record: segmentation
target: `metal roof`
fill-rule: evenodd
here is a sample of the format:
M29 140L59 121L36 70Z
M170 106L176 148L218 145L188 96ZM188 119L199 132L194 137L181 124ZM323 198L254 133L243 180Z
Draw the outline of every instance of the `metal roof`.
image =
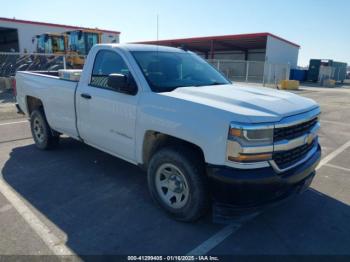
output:
M151 44L164 45L178 47L182 45L191 50L202 52L209 52L213 48L217 51L237 50L244 51L255 49L265 49L266 47L267 39L269 36L280 40L286 43L296 47L300 48L300 46L294 43L277 36L270 33L256 33L252 34L227 35L219 36L197 37L190 38L174 39L153 41L149 41L137 42L144 44Z
M110 43L108 44L99 44L95 45L98 46L108 48L118 48L125 49L132 52L135 51L151 51L168 52L185 53L185 51L178 48L171 47L165 46L154 45L144 44L127 44L123 43L123 44Z
M92 30L97 30L101 32L107 33L120 34L120 32L118 31L109 30L96 28L91 28L75 26L60 24L51 23L43 22L32 21L16 19L13 18L13 19L8 18L0 17L0 22L2 21L6 22L10 22L26 24L38 25L55 27L59 27L73 29Z

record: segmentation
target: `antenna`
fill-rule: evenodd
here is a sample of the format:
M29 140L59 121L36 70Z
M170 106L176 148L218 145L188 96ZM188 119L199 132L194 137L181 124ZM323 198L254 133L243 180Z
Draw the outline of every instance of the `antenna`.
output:
M159 40L159 14L157 14L157 43Z
M157 37L156 52L157 57L158 59L159 49L159 41L158 43L159 39L159 16L158 12L156 18L157 26L156 24L157 30Z

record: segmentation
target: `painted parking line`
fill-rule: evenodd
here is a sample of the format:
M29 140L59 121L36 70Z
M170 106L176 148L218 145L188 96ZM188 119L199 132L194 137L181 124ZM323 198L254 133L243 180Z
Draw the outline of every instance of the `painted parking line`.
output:
M241 226L241 224L231 224L227 226L226 226L214 235L202 243L187 254L189 256L193 256L204 255L217 246L221 243L231 235L237 231L238 231Z
M326 165L325 163L325 166L334 168L339 170L346 171L350 172L350 168L347 168L336 165L331 164L327 163Z
M348 148L350 147L350 141L348 141L337 149L332 152L325 157L321 160L319 165L317 166L316 170L320 169L321 167L329 162Z
M342 126L349 127L350 127L350 124L349 123L337 122L339 121L325 120L321 119L321 121L320 119L321 123L328 123Z
M27 136L29 137L25 137L16 139L7 140L3 141L0 140L0 144L4 144L9 143L20 141L32 139L32 136Z
M71 255L75 255L73 251L71 250L56 236L54 234L30 209L17 195L7 183L0 177L0 191L27 223L37 234L54 254L58 256Z
M24 123L28 123L28 120L24 120L22 121L8 122L4 123L0 123L0 126L12 125L17 124Z
M204 255L206 254L217 246L230 236L232 235L239 230L239 228L244 224L230 224L222 229L214 235L199 245L187 254L188 255ZM348 148L350 147L350 141L347 142L340 147L332 152L322 159L316 170L320 169L321 167L325 165L337 156Z

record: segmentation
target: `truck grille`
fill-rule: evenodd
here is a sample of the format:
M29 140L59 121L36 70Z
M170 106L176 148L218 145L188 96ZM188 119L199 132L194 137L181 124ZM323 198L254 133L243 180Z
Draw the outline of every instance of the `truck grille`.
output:
M274 131L274 142L277 142L283 140L290 140L301 136L307 133L315 126L318 120L318 118L316 117L310 120L296 125L285 127L280 128L276 128Z
M273 154L273 159L280 169L284 169L296 163L306 157L307 153L316 145L314 144L318 142L316 138L312 143L303 145L299 147L286 151L277 152Z

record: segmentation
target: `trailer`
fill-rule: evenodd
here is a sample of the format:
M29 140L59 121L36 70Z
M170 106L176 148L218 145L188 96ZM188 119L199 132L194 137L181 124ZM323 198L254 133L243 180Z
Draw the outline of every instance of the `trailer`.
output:
M347 74L347 63L339 62L333 62L333 66L334 70L333 74L333 78L335 81L343 83L346 78Z

